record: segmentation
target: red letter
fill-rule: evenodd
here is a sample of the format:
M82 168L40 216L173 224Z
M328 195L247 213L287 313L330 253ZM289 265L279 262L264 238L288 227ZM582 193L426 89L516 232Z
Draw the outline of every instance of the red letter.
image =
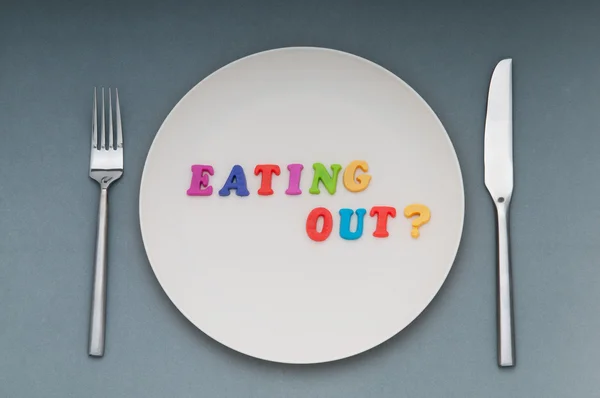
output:
M267 164L265 165L257 165L255 168L254 173L257 177L262 172L261 186L258 192L259 195L268 196L274 193L271 187L272 181L272 174L279 176L280 174L280 167L277 165L273 165Z
M212 166L208 165L191 165L192 176L191 183L186 195L193 196L209 196L212 194L213 190L212 186L209 185L209 175L212 176L214 175L214 170Z
M392 218L396 217L396 210L394 207L382 206L374 206L369 213L371 217L377 215L377 220L376 229L373 234L374 237L382 238L390 236L387 230L387 224L388 216L391 216Z
M332 230L333 225L331 213L326 208L320 207L312 210L309 214L307 218L306 225L306 231L309 238L313 240L319 242L326 240L329 236ZM323 217L323 226L321 232L317 232L317 222L320 217Z

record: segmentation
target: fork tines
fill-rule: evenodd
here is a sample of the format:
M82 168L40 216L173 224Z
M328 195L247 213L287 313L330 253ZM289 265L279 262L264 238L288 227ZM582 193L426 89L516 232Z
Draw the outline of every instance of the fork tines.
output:
M99 150L119 149L123 147L122 123L118 93L118 89L115 89L116 134L116 148L114 144L113 119L112 91L110 87L108 90L108 98L109 118L108 122L109 126L108 137L108 141L107 143L106 130L105 105L105 91L103 87L101 91L102 106L101 111L101 130L100 141L98 141L98 121L97 98L97 91L94 87L93 109L92 132L92 148Z

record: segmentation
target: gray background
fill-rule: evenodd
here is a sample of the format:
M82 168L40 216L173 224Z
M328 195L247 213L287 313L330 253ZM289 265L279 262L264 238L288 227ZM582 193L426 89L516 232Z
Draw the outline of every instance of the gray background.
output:
M597 397L600 384L600 233L600 133L600 3L594 2L427 1L423 2L337 1L196 1L66 1L0 1L0 397L439 397ZM184 94L209 73L242 56L272 48L299 45L331 47L371 59L399 75L427 100L444 124L456 148L464 176L467 209L463 239L455 265L445 285L430 307L407 329L380 347L348 360L314 366L289 366L252 359L223 347L192 326L168 300L155 279L145 255L138 225L138 192L143 163L154 136L169 111ZM488 82L496 62L507 55L514 58L514 100L516 191L512 208L512 231L518 364L515 369L503 370L496 366L495 319L495 230L492 204L483 185L483 130ZM126 137L125 177L111 189L109 291L107 354L102 360L87 358L86 347L98 187L87 175L92 86L119 86L121 95Z

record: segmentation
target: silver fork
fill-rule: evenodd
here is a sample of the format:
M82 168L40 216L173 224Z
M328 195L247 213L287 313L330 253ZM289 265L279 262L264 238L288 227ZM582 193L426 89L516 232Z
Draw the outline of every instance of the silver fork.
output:
M107 239L108 189L112 183L119 179L123 173L123 140L121 116L118 93L115 88L116 134L116 146L113 128L113 110L111 89L108 90L108 138L106 134L106 122L104 88L102 88L101 131L100 140L98 140L98 116L96 87L94 89L92 129L90 163L90 177L100 184L100 194L98 216L98 225L94 267L94 277L89 336L89 355L99 357L104 356L105 340L105 335L107 271Z

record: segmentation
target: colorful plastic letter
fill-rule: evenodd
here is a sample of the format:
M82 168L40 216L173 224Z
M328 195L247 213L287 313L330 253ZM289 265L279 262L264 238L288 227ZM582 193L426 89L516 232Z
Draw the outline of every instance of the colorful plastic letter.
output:
M387 231L387 227L388 215L395 219L396 215L396 210L394 207L384 206L374 206L369 213L371 217L377 216L376 230L373 232L373 236L379 238L384 238L389 236L389 232Z
M430 209L426 206L421 204L411 204L404 209L404 213L405 217L410 218L414 216L419 216L411 221L412 226L411 235L414 239L419 238L420 234L419 228L423 225L429 222L431 215Z
M265 196L272 195L274 192L272 188L272 175L274 174L278 176L280 175L280 167L277 165L267 164L262 165L258 165L255 167L254 174L257 176L262 173L261 186L258 191L258 194Z
M214 176L214 170L212 166L208 165L191 165L192 176L191 183L189 188L187 191L187 195L192 196L208 196L212 195L213 187L209 185L209 176Z
M300 184L301 173L303 169L303 164L289 164L287 167L290 175L289 178L289 184L288 189L284 192L288 195L300 195L302 192L299 186Z
M353 192L360 192L366 189L370 182L371 178L370 174L364 174L356 176L357 169L361 169L365 173L368 171L368 165L366 161L358 160L354 160L346 167L344 173L343 177L343 181L344 185L348 191Z
M342 167L338 164L331 164L332 175L330 175L325 167L322 163L314 163L313 166L314 172L314 176L311 188L308 190L312 194L320 194L319 185L320 180L331 195L335 194L336 190L338 175Z
M249 192L247 186L245 174L242 166L238 165L234 165L224 185L219 192L219 196L230 196L230 189L235 189L238 196L248 196Z
M309 214L307 218L306 225L306 232L310 239L317 242L321 242L326 240L329 236L332 231L333 223L332 216L328 209L321 207L312 210ZM319 218L323 217L323 225L320 232L317 231L317 223Z
M339 209L340 219L340 228L339 233L342 238L348 240L355 240L361 237L363 232L364 218L366 213L366 209L360 208L356 210L357 220L357 224L356 229L353 233L350 230L351 219L354 212L353 210L345 208Z

